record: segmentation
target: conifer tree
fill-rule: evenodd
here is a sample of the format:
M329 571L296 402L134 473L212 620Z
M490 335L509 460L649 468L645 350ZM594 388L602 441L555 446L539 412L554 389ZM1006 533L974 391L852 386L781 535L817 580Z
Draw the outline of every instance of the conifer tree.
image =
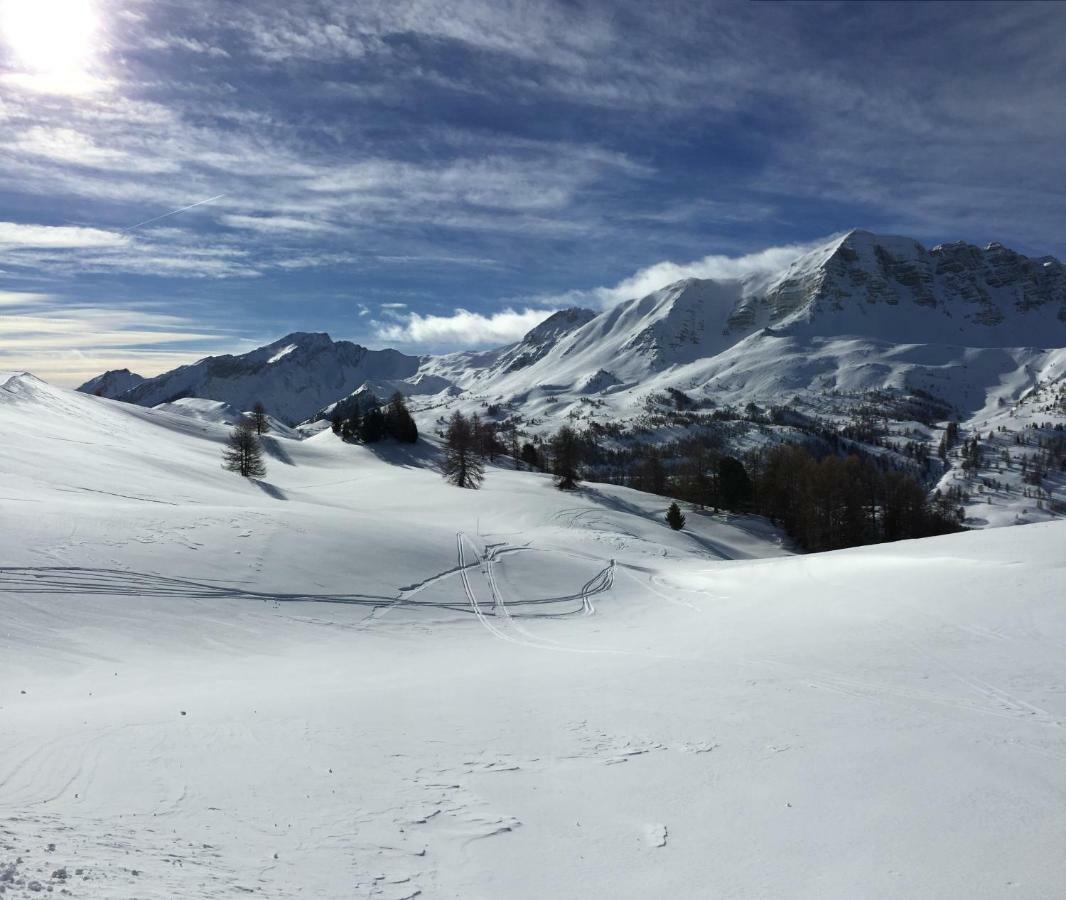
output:
M417 426L406 405L405 399L400 392L395 392L390 400L385 413L385 422L387 433L396 440L402 443L416 443L418 438Z
M734 457L726 456L721 459L718 466L720 502L726 509L735 510L743 508L751 499L753 492L752 484L744 465Z
M556 478L556 486L561 490L574 490L582 477L579 469L580 461L580 446L577 434L571 426L563 425L551 440L552 462L552 471Z
M255 426L251 420L243 418L234 427L227 444L223 451L223 468L249 478L263 478L266 472L261 446L255 431Z
M385 416L379 407L372 407L363 415L359 426L358 437L363 443L369 444L381 441L387 435L387 425Z
M541 461L540 456L535 445L529 441L523 444L521 451L521 460L532 470L541 468Z
M673 530L681 530L684 526L687 519L676 502L672 502L668 509L665 517L667 522Z
M253 408L252 420L257 435L261 436L269 430L266 411L264 405L260 402L256 402Z
M476 442L471 422L457 410L449 421L445 437L445 454L441 466L442 476L456 487L475 489L479 488L484 478L484 467L476 451Z

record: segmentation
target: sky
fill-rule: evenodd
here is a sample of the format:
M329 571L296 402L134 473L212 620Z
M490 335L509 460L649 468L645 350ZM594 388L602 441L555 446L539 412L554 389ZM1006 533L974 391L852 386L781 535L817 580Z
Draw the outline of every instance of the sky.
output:
M24 370L72 386L108 368L128 367L147 376L216 352L242 352L294 331L323 331L370 346L424 353L507 343L562 305L604 306L689 273L714 278L778 263L815 240L855 227L910 236L930 245L947 240L1000 241L1024 253L1066 255L1066 3L927 3L539 2L535 0L288 0L284 3L193 0L0 0L0 370Z

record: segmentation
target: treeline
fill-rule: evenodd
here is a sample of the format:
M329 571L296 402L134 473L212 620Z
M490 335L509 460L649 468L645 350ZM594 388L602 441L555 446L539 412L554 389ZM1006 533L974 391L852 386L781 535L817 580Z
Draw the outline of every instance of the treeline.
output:
M839 449L829 444L820 455L803 445L787 444L748 453L742 458L723 453L718 436L696 434L665 444L634 442L622 448L602 446L594 429L577 430L565 425L549 438L520 441L513 423L496 424L455 412L443 429L445 456L443 475L461 487L478 488L484 479L484 462L503 456L512 456L516 468L527 467L553 473L558 488L572 489L586 476L691 503L697 507L764 515L783 528L800 547L813 552L959 531L961 518L956 497L937 495L931 500L921 482L913 473L888 466L880 458L853 452L833 452Z
M929 498L922 483L910 472L883 467L875 457L827 452L818 457L803 445L786 444L746 454L744 459L724 455L692 438L667 450L653 446L642 447L640 457L625 466L626 477L609 479L642 490L688 501L698 507L759 514L782 526L799 546L810 551L827 550L959 531L960 512L948 497Z
M332 431L346 441L371 444L390 438L402 443L416 443L418 438L418 428L408 409L404 396L397 391L386 404L381 404L372 394L362 398L355 398L342 409L335 409L331 422Z
M884 470L869 460L853 455L843 458L832 454L817 460L801 446L786 445L775 447L766 453L754 484L753 510L780 524L801 547L809 551L828 550L961 531L958 515L944 499L931 503L924 488L913 476L898 470Z

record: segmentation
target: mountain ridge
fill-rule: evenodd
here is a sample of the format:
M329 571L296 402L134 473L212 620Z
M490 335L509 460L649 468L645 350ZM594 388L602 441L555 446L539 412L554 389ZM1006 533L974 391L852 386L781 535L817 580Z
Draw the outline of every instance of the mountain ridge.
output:
M317 332L294 332L248 353L210 357L149 379L117 395L122 400L150 406L190 396L225 402L246 410L259 399L288 424L319 416L333 405L360 392L403 393L423 398L426 408L472 407L479 403L501 404L549 424L574 414L575 404L596 396L624 418L633 418L642 393L674 388L729 402L773 402L794 391L897 389L947 392L943 400L972 411L1013 366L1031 372L1030 380L1059 376L1055 350L1066 346L1066 267L1052 256L1027 257L994 242L983 248L960 241L925 247L915 239L855 229L829 239L780 268L728 279L685 278L598 312L577 307L555 311L517 342L493 349L414 357L393 349L373 350ZM962 387L948 369L972 365L982 372Z

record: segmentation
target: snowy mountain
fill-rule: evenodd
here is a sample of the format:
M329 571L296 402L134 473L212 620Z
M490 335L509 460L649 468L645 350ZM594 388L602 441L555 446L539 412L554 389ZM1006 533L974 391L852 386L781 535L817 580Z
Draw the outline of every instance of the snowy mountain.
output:
M122 400L144 406L152 406L190 397L220 401L245 411L262 401L270 414L289 424L295 424L308 418L325 406L347 395L369 380L400 380L416 376L420 359L392 350L371 350L347 341L334 341L325 333L294 333L246 354L210 357L147 380L120 396Z
M958 242L927 248L908 238L854 231L827 241L781 269L730 280L685 279L601 312L575 308L556 312L514 344L492 349L418 358L390 350L373 351L320 334L294 334L245 355L213 357L154 378L116 396L148 407L186 397L208 398L244 411L260 400L276 418L290 424L325 417L370 393L382 399L397 391L406 394L424 430L457 408L499 421L510 418L528 433L547 433L564 423L639 433L643 440L670 440L694 424L717 429L723 445L738 453L781 440L796 440L848 429L875 414L883 423L876 429L865 428L859 449L887 455L892 465L914 469L913 458L897 454L915 442L935 451L949 420L960 424L962 437L987 440L986 461L967 473L1002 484L997 461L1010 449L985 436L997 429L1009 442L1023 425L1047 430L1066 423L1066 403L1059 401L1066 374L1066 266L1051 257L1029 258L993 243L984 248ZM1030 492L1019 480L998 511L972 510L972 523L1031 521L1063 506L1054 466L1041 466L1049 477ZM956 455L940 470L927 464L914 474L945 489L958 476ZM671 418L677 403L703 413ZM1032 397L1053 397L1038 408ZM734 424L715 426L713 415ZM1050 430L1039 441L1056 439Z
M114 370L110 370L89 380L76 389L80 392L114 399L131 390L145 381L144 377L131 371L126 368Z
M1066 341L1066 266L1051 257L1031 259L994 243L984 249L959 242L927 249L912 239L852 230L799 257L784 269L727 281L687 279L600 313L577 308L558 311L514 344L497 349L418 358L392 350L371 350L321 334L295 333L244 355L212 357L148 380L123 392L116 373L108 373L82 387L106 384L105 395L149 406L187 396L223 401L242 409L262 400L277 417L292 423L312 417L361 389L382 396L397 391L427 397L427 407L499 402L549 424L574 414L576 404L600 398L603 414L630 419L641 412L648 395L670 388L731 404L784 402L797 392L893 390L929 392L968 415L1062 374Z
M1051 258L1032 260L994 244L983 250L960 242L927 250L912 240L854 231L796 259L786 270L730 281L686 279L578 322L543 345L518 368L468 357L475 370L455 379L499 401L524 403L530 392L548 390L558 401L589 393L618 393L622 387L660 389L667 385L735 402L786 400L791 391L888 387L930 389L931 370L965 362L966 350L995 368L1056 367L1043 350L1066 347L1066 267ZM451 357L427 360L425 371L450 371L455 361ZM987 387L979 373L958 387L981 391ZM946 400L973 406L954 386Z
M0 430L4 435L0 560L0 884L5 897L211 898L260 897L752 897L843 898L1058 896L1066 877L1063 835L1066 607L1062 602L1063 522L794 557L764 521L690 510L682 532L662 522L666 499L602 483L560 493L545 475L492 466L481 491L450 488L433 468L434 446L351 445L327 431L305 439L266 437L267 478L257 483L221 469L226 412L208 400L153 410L61 389L21 373L0 374Z

